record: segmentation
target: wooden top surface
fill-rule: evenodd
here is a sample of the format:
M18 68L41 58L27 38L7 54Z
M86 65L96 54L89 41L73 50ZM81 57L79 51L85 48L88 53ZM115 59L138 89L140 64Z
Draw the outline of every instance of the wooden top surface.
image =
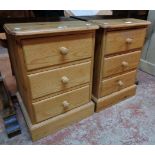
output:
M142 26L146 26L150 24L151 22L144 20L137 19L131 18L124 18L122 19L109 19L89 20L89 21L98 25L103 28L116 28L127 27Z
M26 23L19 23L5 24L4 27L5 31L10 34L13 35L19 36L24 35L28 35L43 34L48 33L65 32L74 31L91 30L97 29L100 27L95 24L83 21L62 21L60 22L44 22Z

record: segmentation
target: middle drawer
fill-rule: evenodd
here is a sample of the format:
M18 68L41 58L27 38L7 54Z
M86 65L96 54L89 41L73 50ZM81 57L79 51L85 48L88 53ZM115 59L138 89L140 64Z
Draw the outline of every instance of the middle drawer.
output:
M119 73L119 74L130 70L136 68L138 65L140 58L141 51L137 51L133 52L125 54L114 56L106 58L104 58L104 64L103 68L102 75L103 78L111 76Z
M48 95L52 93L53 93L69 89L69 88L73 87L90 82L91 76L91 62L84 62L86 63L77 64L69 66L51 70L46 71L28 75L28 77L30 84L30 90L32 95L32 99L34 99Z

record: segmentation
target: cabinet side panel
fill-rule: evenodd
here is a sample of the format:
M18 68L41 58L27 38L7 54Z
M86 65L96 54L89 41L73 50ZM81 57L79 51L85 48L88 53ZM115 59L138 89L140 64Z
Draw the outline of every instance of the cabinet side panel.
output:
M27 83L26 74L25 66L23 56L22 49L20 45L20 41L17 41L15 37L7 34L8 43L9 47L8 49L9 51L9 55L11 63L12 71L13 69L13 74L15 75L17 84L17 87L21 96L22 96L23 101L28 112L30 116L32 122L34 122L35 119L33 115L33 111L31 101L30 103L31 97L28 89L29 84Z
M101 79L101 69L103 58L102 48L103 44L102 46L103 40L102 42L103 38L103 31L104 33L103 29L98 29L96 32L95 41L96 39L95 44L94 60L93 76L93 87L92 92L94 97L95 96L97 99L99 96L99 87Z

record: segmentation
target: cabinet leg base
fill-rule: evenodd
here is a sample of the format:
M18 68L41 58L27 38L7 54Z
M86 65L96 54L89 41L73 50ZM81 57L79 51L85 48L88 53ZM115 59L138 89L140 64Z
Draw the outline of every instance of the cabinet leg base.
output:
M95 112L98 112L117 103L130 97L135 95L136 91L136 85L134 85L129 87L128 87L117 92L113 93L109 95L98 99L93 96L92 95L92 99L95 103Z
M64 128L69 125L77 122L93 114L94 112L94 104L92 101L84 105L67 112L58 116L51 118L42 122L36 124L32 124L27 112L21 98L19 93L17 93L17 95L22 111L24 115L25 120L27 124L33 141L35 141L47 136L54 133L63 128Z

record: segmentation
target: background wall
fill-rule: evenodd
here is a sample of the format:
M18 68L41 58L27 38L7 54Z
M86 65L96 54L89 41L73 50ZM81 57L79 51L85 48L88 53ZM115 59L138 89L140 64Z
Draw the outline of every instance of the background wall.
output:
M148 16L148 20L151 21L151 25L149 26L147 35L144 47L142 54L141 60L140 63L140 69L146 72L155 76L155 10L150 10Z
M66 17L67 16L84 16L99 15L112 15L112 11L110 10L65 10L64 12Z

